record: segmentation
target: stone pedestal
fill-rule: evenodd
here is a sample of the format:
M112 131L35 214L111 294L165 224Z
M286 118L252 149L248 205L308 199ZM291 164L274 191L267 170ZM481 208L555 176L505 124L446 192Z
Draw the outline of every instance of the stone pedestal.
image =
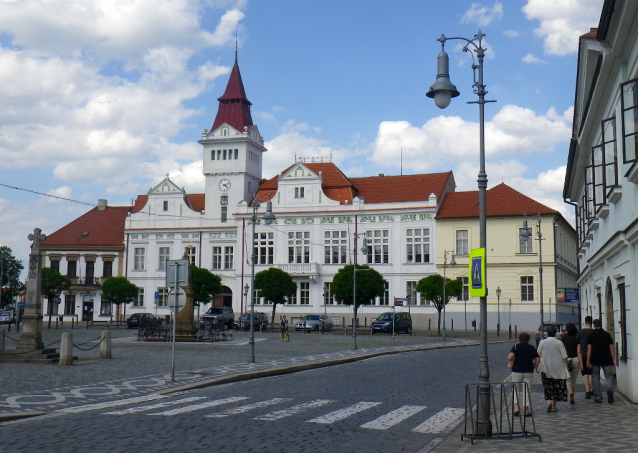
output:
M28 239L33 241L29 258L27 281L27 288L24 312L21 318L22 324L20 339L16 347L17 350L35 350L44 349L41 335L42 329L42 308L40 292L41 292L41 263L42 259L41 255L40 246L41 241L45 239L47 235L41 234L41 229L35 228L33 234L29 234Z
M196 329L194 315L194 294L189 286L180 287L186 293L186 300L183 308L175 314L176 330L175 341L182 342L189 342L196 341Z

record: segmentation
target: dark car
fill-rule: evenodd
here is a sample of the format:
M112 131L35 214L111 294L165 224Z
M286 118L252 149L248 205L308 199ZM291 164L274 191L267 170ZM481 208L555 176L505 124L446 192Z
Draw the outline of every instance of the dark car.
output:
M560 322L553 322L547 321L543 322L542 335L540 325L537 330L536 337L536 345L539 345L540 341L547 338L547 331L548 327L552 326L556 328L556 336L557 338L564 334L566 330L565 324Z
M206 313L201 316L200 321L200 327L208 327L216 326L216 328L224 326L232 328L234 324L234 312L232 307L210 307Z
M333 320L325 315L315 315L311 314L303 317L295 324L295 331L304 331L308 332L313 331L320 332L331 331L333 327Z
M371 332L372 334L384 332L385 333L400 332L404 332L411 335L412 329L412 321L410 313L393 313L389 312L381 315L371 324ZM393 321L394 323L394 331L393 328Z
M254 330L260 330L266 327L268 323L268 319L266 314L262 312L255 312L253 320ZM250 313L244 313L234 324L234 328L237 330L250 330Z
M139 328L146 325L157 325L161 324L161 320L157 318L151 313L134 313L126 320L127 328Z
M15 318L12 311L10 310L3 311L5 310L1 311L0 312L0 324L8 324L15 323Z

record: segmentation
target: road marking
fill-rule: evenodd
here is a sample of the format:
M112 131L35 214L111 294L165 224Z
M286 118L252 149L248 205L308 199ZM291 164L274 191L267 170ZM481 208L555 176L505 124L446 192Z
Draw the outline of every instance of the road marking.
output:
M238 343L233 342L232 345L235 346L241 346L249 344L249 340L245 340L247 341L238 342ZM268 338L255 338L254 341L256 342L268 340Z
M360 426L360 428L381 430L385 430L398 424L410 417L427 408L427 406L421 406L405 405L382 416L374 420Z
M423 423L412 430L413 432L426 433L441 433L446 428L451 425L461 417L464 413L464 409L456 408L446 408L431 417Z
M277 404L291 400L293 398L273 398L273 399L251 404L232 409L227 410L218 414L207 415L207 417L212 418L222 418L243 413L255 409L265 407Z
M278 420L287 417L295 415L303 411L312 408L319 407L336 401L334 400L326 400L318 399L320 400L315 400L285 409L277 411L255 418L257 420Z
M331 423L342 420L350 416L355 414L366 410L381 404L380 402L361 402L354 405L326 414L326 415L309 420L306 422L313 423L329 424Z
M248 399L248 397L230 397L228 398L211 401L197 404L160 412L148 414L148 415L152 415L171 416L195 411L224 404L229 403L235 402L243 400Z
M121 400L98 403L67 408L57 410L58 413L79 413L93 410L102 409L138 403L151 401L166 398L169 396L165 395L152 394L147 396L135 397Z
M177 400L154 404L153 405L141 406L118 411L105 412L104 415L121 415L139 412L161 408L194 401L205 399L205 397L190 397Z

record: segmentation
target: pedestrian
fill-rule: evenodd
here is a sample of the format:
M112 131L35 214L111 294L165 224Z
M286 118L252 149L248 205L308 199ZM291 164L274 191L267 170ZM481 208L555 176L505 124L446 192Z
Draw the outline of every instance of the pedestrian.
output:
M589 335L587 339L587 366L591 369L593 382L594 394L594 403L602 403L602 398L600 378L601 368L606 378L608 401L611 405L614 401L614 389L612 369L616 367L614 347L611 335L606 331L602 329L602 323L600 319L593 320L593 330Z
M585 318L585 326L576 334L579 341L578 349L579 365L585 389L585 399L591 399L593 392L593 387L591 375L591 370L587 365L587 339L589 334L593 331L592 326L592 317L588 315Z
M575 404L574 396L577 376L580 369L579 362L578 351L579 341L577 336L578 330L572 322L566 324L566 333L561 336L561 340L566 348L568 362L567 367L569 374L567 382L567 388L569 395L569 404Z
M284 341L284 336L288 329L288 322L285 315L283 316L282 317L280 323L280 340L283 341Z
M548 400L547 412L557 412L556 405L558 401L567 401L567 393L566 380L568 376L567 365L567 355L564 344L560 340L556 338L556 328L550 325L547 329L548 337L540 342L538 349L540 357L540 364L538 368L541 372L542 381L544 389L545 400Z
M517 417L520 413L519 398L519 394L523 392L524 398L524 415L527 417L531 416L531 404L530 395L534 371L538 367L540 360L538 353L535 347L529 344L530 336L527 332L523 332L519 334L519 343L513 346L508 356L508 361L513 361L511 377L511 380L514 385L514 410L513 415Z

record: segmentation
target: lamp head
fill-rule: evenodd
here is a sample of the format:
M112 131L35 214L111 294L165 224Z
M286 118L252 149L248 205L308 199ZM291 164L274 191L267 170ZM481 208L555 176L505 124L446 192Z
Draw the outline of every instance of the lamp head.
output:
M497 297L500 298L502 291L500 288L500 286L499 286L496 291Z
M264 218L264 222L267 226L268 225L272 224L273 220L276 218L272 211L272 202L268 199L267 204L266 212L263 218Z
M456 263L453 252L452 254L452 257L450 262L450 266L453 267L455 267L457 263Z
M244 287L244 294L246 297L249 291L249 286L247 283Z
M442 109L446 108L449 105L451 98L459 96L459 92L451 82L449 76L449 58L447 53L443 50L438 54L437 61L437 75L435 83L430 88L430 89L426 94L427 97L434 98L436 106Z
M361 252L365 255L367 255L369 252L369 248L367 244L367 241L365 241L363 247L362 245Z
M522 230L520 234L521 239L527 239L531 237L532 235L531 230L528 226L526 217L524 217Z

